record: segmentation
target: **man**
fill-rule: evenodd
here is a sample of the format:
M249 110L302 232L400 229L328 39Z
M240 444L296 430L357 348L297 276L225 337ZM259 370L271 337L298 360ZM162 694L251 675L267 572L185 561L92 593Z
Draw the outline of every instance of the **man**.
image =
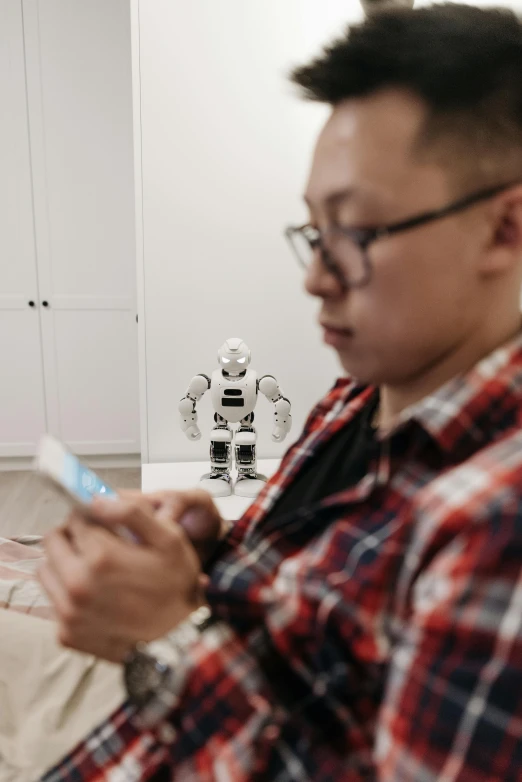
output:
M287 230L306 273L306 289L321 301L320 322L347 375L311 413L305 430L260 498L222 541L223 524L209 498L197 492L98 503L94 514L109 531L71 517L67 529L50 534L42 580L55 605L63 644L125 664L129 700L46 780L341 780L503 782L522 779L522 348L520 298L522 269L522 26L512 13L454 5L443 5L374 15L292 76L308 98L331 104L332 112L318 140L306 193L310 225ZM141 541L139 546L110 534L125 525ZM148 656L133 645L167 636Z

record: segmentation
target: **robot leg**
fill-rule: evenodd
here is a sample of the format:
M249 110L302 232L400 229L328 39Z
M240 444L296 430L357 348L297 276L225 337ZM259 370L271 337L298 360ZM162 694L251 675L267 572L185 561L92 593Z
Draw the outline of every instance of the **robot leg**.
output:
M221 497L230 495L232 492L231 482L232 450L232 432L226 420L216 414L215 418L216 424L211 433L210 454L210 460L211 472L203 476L198 486L210 493L213 497Z
M235 454L236 464L238 471L238 476L234 491L235 495L254 498L258 495L267 480L265 476L258 474L256 468L256 442L257 438L256 431L252 424L253 420L253 413L240 421L240 426L236 432L235 437Z

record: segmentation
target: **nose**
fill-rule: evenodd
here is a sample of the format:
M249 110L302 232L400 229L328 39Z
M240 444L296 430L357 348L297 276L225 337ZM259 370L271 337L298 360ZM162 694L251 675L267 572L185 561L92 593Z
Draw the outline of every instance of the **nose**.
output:
M320 250L316 250L314 254L312 262L306 271L304 286L307 293L311 295L322 299L339 297L345 293L345 289L339 280L331 270L322 262Z

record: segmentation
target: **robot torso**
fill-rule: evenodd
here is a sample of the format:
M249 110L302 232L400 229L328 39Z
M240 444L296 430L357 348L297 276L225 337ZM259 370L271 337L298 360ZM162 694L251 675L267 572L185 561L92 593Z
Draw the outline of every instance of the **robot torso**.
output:
M247 369L245 374L241 376L225 376L222 369L216 369L212 375L210 388L213 408L221 417L232 423L237 423L254 411L257 399L257 375L255 371Z

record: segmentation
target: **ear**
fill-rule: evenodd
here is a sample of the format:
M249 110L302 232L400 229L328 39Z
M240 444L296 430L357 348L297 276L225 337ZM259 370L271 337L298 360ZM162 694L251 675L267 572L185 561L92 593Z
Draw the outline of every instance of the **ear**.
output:
M522 186L517 186L499 196L491 206L492 234L488 250L484 255L480 264L480 271L485 275L506 271L520 263L522 256Z

